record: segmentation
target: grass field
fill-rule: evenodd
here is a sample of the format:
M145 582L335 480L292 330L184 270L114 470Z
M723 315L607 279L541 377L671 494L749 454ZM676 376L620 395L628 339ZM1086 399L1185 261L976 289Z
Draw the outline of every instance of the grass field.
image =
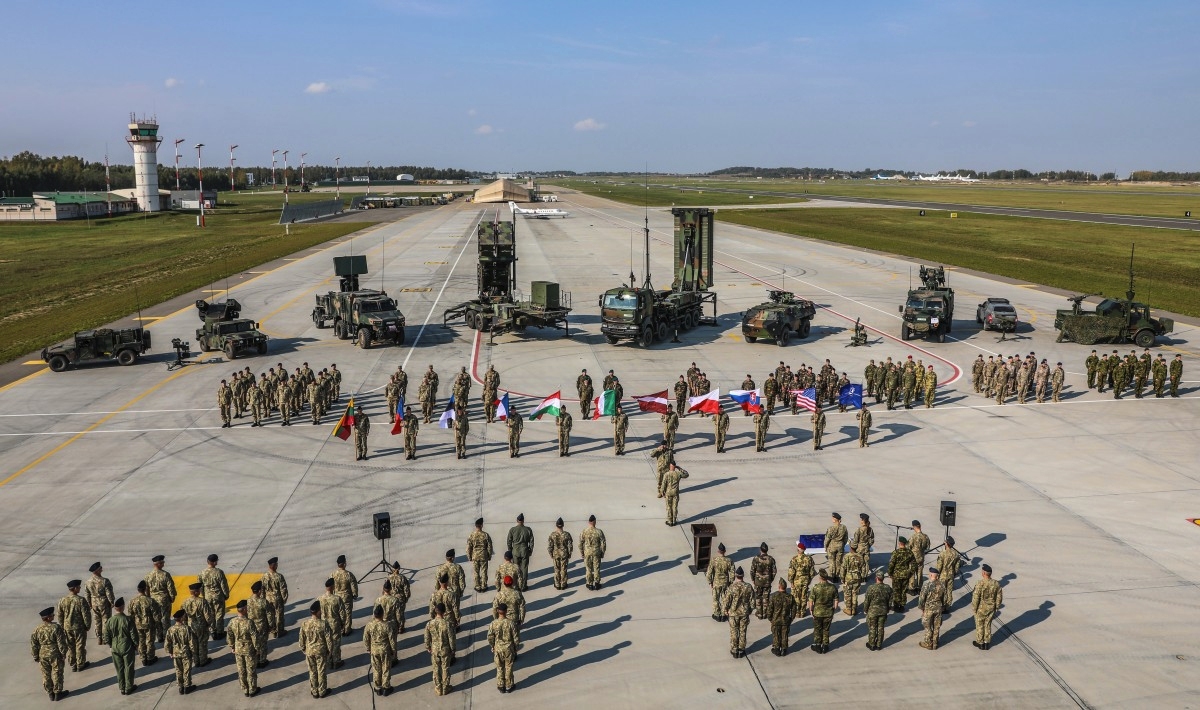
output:
M1135 268L1137 298L1153 307L1200 317L1200 239L1190 232L961 213L953 220L947 212L929 211L925 218L910 210L836 208L721 210L717 216L720 220L763 229L897 254L929 262L958 266L1082 293L1100 292L1121 298L1127 288L1130 243L1137 244Z
M163 213L96 220L30 224L0 223L0 363L70 337L75 331L95 327L120 318L142 307L153 305L260 264L365 227L363 223L292 224L289 236L277 223L282 194L259 193L252 195L223 196L216 210L208 212L205 229L196 228L194 214ZM331 196L310 194L292 195L293 201L317 201Z
M803 195L790 197L776 197L757 195L752 198L748 195L673 189L651 181L649 185L617 181L598 181L598 185L589 180L570 180L556 179L554 184L592 195L639 206L646 204L651 207L733 205L772 204L805 202Z

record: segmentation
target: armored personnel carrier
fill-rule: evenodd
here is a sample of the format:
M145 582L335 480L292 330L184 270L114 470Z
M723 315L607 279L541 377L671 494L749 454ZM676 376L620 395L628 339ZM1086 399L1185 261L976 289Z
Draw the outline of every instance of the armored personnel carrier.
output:
M747 343L754 343L759 339L774 339L777 345L782 347L788 344L794 332L799 339L805 339L810 331L811 320L815 315L815 306L813 302L797 297L791 292L771 289L768 293L769 300L745 311L742 320L742 334Z
M921 265L919 274L923 287L919 289L910 289L905 304L900 306L898 310L902 315L901 338L907 340L914 336L922 336L944 342L946 334L952 330L954 307L954 291L946 285L945 273L943 266L931 267Z

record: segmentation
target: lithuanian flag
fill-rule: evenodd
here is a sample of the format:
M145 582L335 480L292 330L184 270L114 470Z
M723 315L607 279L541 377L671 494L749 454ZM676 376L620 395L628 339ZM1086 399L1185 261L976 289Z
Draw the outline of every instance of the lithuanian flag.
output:
M351 398L346 410L337 423L333 431L333 436L342 439L343 441L348 440L351 434L351 429L354 425L355 421L355 408L353 399Z

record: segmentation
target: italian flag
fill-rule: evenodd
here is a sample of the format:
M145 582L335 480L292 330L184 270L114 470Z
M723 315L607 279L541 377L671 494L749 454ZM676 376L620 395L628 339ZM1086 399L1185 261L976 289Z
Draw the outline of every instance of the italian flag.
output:
M594 408L593 419L599 419L603 416L611 416L616 414L617 408L616 390L604 390L600 396L595 397L593 402Z
M351 429L354 425L355 417L355 408L353 399L351 399L346 410L340 418L333 431L332 435L345 441L350 437Z
M562 410L561 397L561 389L543 400L530 416L531 420L539 420L545 413L552 417L558 417Z

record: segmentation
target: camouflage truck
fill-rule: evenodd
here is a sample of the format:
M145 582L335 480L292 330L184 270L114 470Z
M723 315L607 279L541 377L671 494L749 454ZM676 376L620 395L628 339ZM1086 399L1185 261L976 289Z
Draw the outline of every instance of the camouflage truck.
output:
M906 341L913 337L922 336L944 342L946 334L952 330L954 307L954 291L946 285L945 275L943 266L929 267L921 265L919 273L923 287L919 289L910 289L905 304L900 306L898 310L902 315L901 338Z
M742 319L742 334L747 343L754 343L759 339L774 339L777 345L781 347L788 345L793 332L801 339L808 337L812 318L816 315L814 302L797 297L791 292L779 290L768 290L769 300L746 311Z
M41 353L42 358L53 372L61 372L67 369L88 362L116 360L120 365L128 366L136 363L140 356L151 349L151 335L149 331L141 327L116 330L103 328L75 333L73 340L46 348Z
M241 304L235 299L230 298L223 302L210 303L204 300L198 300L195 304L202 322L202 327L196 330L196 340L199 348L204 352L219 350L224 352L227 359L232 360L241 354L254 353L261 355L267 352L267 336L258 330L256 321L240 318Z
M398 311L396 303L386 292L359 288L359 276L369 273L364 255L334 257L334 270L339 279L339 291L315 295L315 305L311 315L316 328L325 328L327 321L331 323L335 336L339 339L354 339L359 347L367 349L376 341L388 341L398 345L404 343L406 322L404 315Z
M1149 305L1133 301L1133 292L1129 291L1127 299L1104 298L1093 310L1084 310L1080 304L1088 295L1069 296L1073 308L1057 310L1054 325L1058 331L1057 342L1068 341L1088 345L1104 342L1111 343L1126 343L1132 340L1138 347L1147 348L1156 344L1157 337L1173 331L1173 319L1152 317Z

